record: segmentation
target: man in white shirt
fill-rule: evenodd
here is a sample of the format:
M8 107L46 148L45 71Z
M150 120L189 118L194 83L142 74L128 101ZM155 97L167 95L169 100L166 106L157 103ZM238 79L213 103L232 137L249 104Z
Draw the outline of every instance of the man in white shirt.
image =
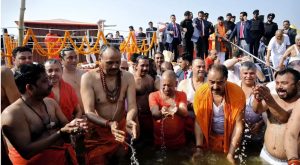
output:
M268 47L266 58L266 66L270 66L270 59L271 57L271 61L274 68L277 68L279 64L280 59L286 50L290 43L289 37L285 34L284 35L282 30L277 30L274 37L270 40Z

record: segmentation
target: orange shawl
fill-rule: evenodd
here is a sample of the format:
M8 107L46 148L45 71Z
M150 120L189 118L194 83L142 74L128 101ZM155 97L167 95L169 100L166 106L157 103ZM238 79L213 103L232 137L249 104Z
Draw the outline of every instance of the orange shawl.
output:
M68 121L72 121L73 117L73 113L75 109L79 102L78 101L78 100L75 89L68 83L61 79L60 84L60 89L59 93L60 97L60 100L56 100L59 104L60 107L62 111L68 120ZM52 91L48 97L55 99L54 94Z
M223 40L222 42L222 37L225 37L226 35L224 23L223 25L219 25L218 23L217 28L217 30L220 36L219 38L218 36L218 42L220 42L220 50L221 52L225 52L226 50L225 44Z
M217 147L219 151L222 151L226 153L229 151L230 143L233 130L235 125L235 121L239 114L244 110L245 104L246 99L244 93L241 88L233 83L227 81L225 88L225 97L224 114L225 118L224 123L224 134L223 139L225 145ZM196 120L200 126L203 133L205 139L204 144L205 147L213 146L212 142L214 138L215 139L211 133L212 124L213 110L213 101L211 91L208 83L207 83L198 88L195 94L194 101L194 109Z
M69 144L67 144L66 143L62 146L52 146L49 148L42 151L28 160L24 159L16 150L15 148L11 147L9 149L9 157L14 165L42 165L40 164L47 165L51 165L55 164L60 165L78 164L76 159L76 155L74 150L72 146Z
M87 153L87 164L90 165L96 164L98 165L107 164L108 159L106 158L110 157L118 151L123 145L115 140L114 134L113 136L110 128L97 125L90 122L89 123L89 129L87 134L85 137L85 145ZM126 129L126 121L125 117L120 121L118 123L119 129L123 130L124 132Z

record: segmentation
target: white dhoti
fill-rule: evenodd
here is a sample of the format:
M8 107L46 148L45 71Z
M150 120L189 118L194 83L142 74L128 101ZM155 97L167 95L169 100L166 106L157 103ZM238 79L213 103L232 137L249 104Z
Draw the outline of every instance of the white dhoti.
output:
M282 160L274 157L269 153L268 152L265 147L266 146L264 146L261 151L260 156L263 160L270 164L275 165L288 165L288 164L287 160Z

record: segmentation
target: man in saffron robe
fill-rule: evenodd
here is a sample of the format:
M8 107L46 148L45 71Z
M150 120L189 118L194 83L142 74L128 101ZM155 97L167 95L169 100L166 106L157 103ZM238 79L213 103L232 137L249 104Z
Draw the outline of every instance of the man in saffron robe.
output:
M241 88L234 84L226 81L228 72L227 68L223 65L212 65L212 66L208 73L207 83L201 86L196 92L194 102L194 110L196 118L195 127L196 148L196 152L193 156L201 155L202 149L211 149L212 151L223 152L227 154L227 160L232 163L234 163L234 154L239 145L244 127L243 119L244 117L245 100L245 96Z
M25 64L20 67L20 71L17 71L15 75L16 84L21 94L21 97L5 109L1 115L2 129L8 146L10 159L14 165L41 165L39 164L49 165L54 163L58 165L77 164L74 151L71 145L64 143L63 138L73 132L75 132L80 128L84 130L86 129L86 122L82 119L75 119L69 123L61 111L57 103L52 98L45 98L51 91L52 86L47 77L44 66L40 64Z
M45 64L46 72L53 86L52 90L49 96L48 97L55 99L59 105L62 111L68 120L70 121L74 118L81 118L82 114L82 111L77 97L76 92L73 87L62 79L62 67L60 62L59 61L54 59L50 59L45 62Z
M154 92L149 95L149 104L152 115L154 119L153 123L154 131L154 142L156 146L160 146L164 143L161 138L162 136L161 130L163 126L164 133L164 141L167 148L173 149L177 149L183 146L186 142L184 125L185 119L188 115L187 108L187 101L186 94L180 91L176 91L176 76L174 72L170 70L168 70L163 73L161 81L161 90Z

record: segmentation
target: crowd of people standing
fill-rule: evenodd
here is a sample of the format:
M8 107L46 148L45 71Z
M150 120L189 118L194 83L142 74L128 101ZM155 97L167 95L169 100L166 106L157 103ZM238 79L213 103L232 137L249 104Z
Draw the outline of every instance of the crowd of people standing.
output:
M300 148L299 137L300 101L299 97L300 85L300 37L289 31L289 27L279 31L273 22L275 14L269 14L267 24L258 19L259 11L255 9L253 20L247 20L247 12L240 12L240 22L231 22L232 15L228 12L226 22L222 16L218 17L218 22L215 26L207 20L209 13L198 12L198 17L194 19L191 12L184 12L185 20L178 25L175 14L170 16L171 21L166 27L168 50L174 52L177 63L169 60L159 51L153 50L152 58L138 54L132 55L130 62L122 58L120 51L112 45L102 45L99 54L99 65L93 69L83 70L78 68L78 55L73 48L64 48L56 59L49 59L41 64L33 62L32 50L27 47L18 47L13 50L14 68L1 67L1 121L3 141L1 146L2 164L82 164L119 164L133 143L137 148L137 152L148 146L159 149L163 146L169 151L178 151L187 145L191 145L192 159L196 164L208 151L222 153L228 162L234 164L239 161L235 157L243 139L247 142L246 151L258 155L269 164L299 164ZM271 51L271 57L267 55L267 59L275 56L272 51L278 52L278 46L293 44L279 57L278 68L274 75L275 80L267 85L260 83L265 81L263 72L250 56L238 51L233 51L229 41L235 41L242 47L257 56L257 45L261 40L269 43L267 52ZM216 49L209 50L208 36L216 33ZM145 37L153 35L154 28L152 22L149 22L149 30ZM184 53L179 54L178 46L183 41ZM273 41L276 46L269 46ZM98 24L99 32L102 25ZM283 62L289 57L289 62ZM195 50L196 57L193 56Z

